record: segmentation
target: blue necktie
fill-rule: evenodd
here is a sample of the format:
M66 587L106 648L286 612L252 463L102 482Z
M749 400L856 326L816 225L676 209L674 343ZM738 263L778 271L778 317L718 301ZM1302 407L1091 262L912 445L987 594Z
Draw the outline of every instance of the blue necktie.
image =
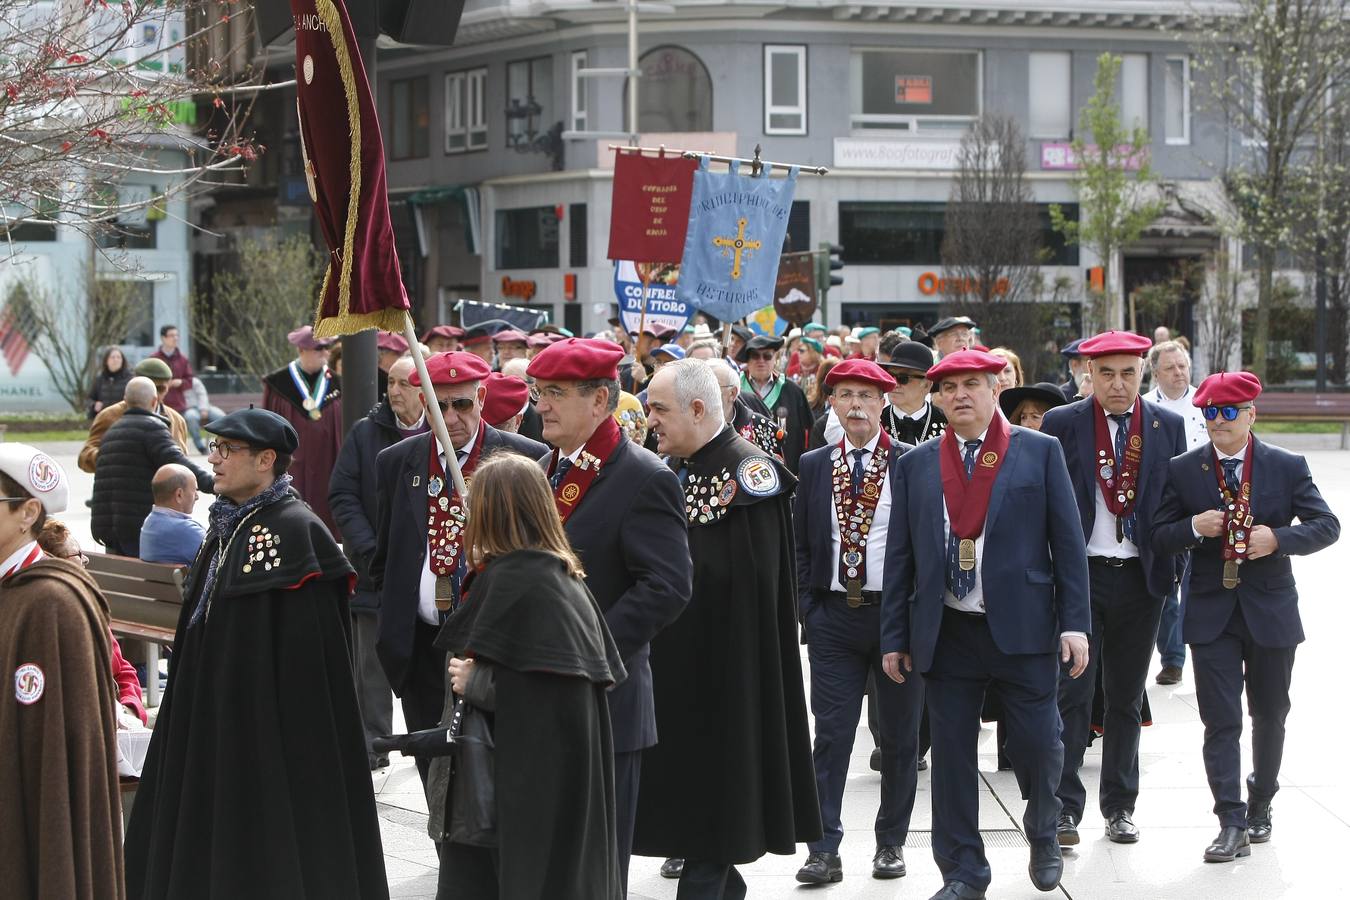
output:
M571 460L565 457L559 460L556 467L555 472L550 479L551 487L556 491L562 482L572 465Z
M1238 496L1240 489L1239 477L1237 471L1238 467L1242 461L1236 458L1230 458L1220 461L1223 469L1225 483L1230 494L1234 497Z
M851 473L851 493L855 498L860 491L864 475L863 457L868 452L864 449L856 449L851 452L854 458L854 462Z
M977 573L976 569L965 571L959 567L959 546L960 538L950 529L947 551L947 585L949 589L958 600L964 599L974 587ZM972 477L977 452L982 442L978 440L964 441L964 467L967 479Z
M1119 415L1113 414L1109 416L1117 425L1114 441L1114 447L1116 478L1119 479L1123 464L1126 448L1130 417L1128 413ZM1130 513L1122 521L1124 535L1131 543L1135 542L1135 536L1136 514L1132 505Z

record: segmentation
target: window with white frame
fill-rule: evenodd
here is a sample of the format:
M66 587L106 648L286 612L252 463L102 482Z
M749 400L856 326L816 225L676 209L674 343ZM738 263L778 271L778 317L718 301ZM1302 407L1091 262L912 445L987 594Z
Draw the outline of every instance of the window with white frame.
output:
M1071 66L1071 54L1067 52L1031 52L1029 56L1029 72L1028 87L1030 127L1029 136L1033 138L1053 139L1068 138L1072 131Z
M486 68L447 74L445 78L445 150L447 154L482 149L487 147L486 119L483 98L486 76Z
M805 135L807 131L806 98L806 57L807 49L805 45L764 45L764 134L769 135Z
M1166 58L1164 103L1165 117L1165 139L1168 144L1190 144L1190 62L1188 57L1180 56Z
M1148 56L1144 54L1125 54L1122 58L1119 81L1120 112L1122 125L1127 128L1141 128L1145 130L1149 128Z
M587 67L588 56L586 51L578 51L571 54L571 76L572 90L571 113L571 130L578 131L585 131L587 127L587 79L580 76L579 72Z
M950 50L864 49L853 51L850 62L851 127L856 133L883 130L911 133L962 133L981 112L982 55L979 51Z

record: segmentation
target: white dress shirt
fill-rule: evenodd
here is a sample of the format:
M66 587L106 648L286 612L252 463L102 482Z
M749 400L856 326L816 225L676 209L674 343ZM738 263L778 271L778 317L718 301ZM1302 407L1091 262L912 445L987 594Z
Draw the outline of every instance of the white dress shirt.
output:
M1157 386L1144 396L1150 402L1176 413L1182 417L1185 429L1188 449L1192 449L1205 443L1209 440L1201 409L1195 406L1193 402L1196 390L1194 386L1188 385L1183 395L1175 400L1168 399Z
M1092 531L1087 542L1087 556L1092 557L1139 558L1138 546L1127 537L1117 542L1116 517L1107 505L1099 483L1097 470L1100 464L1094 444L1093 455L1093 469L1088 473L1089 485L1094 498L1095 510ZM1114 447L1118 426L1102 406L1107 418L1109 439ZM1137 400L1130 413L1132 417L1142 414L1140 405ZM1118 480L1123 460L1115 460L1115 475ZM1136 501L1138 496L1136 485Z
M865 552L866 576L862 589L866 591L881 591L883 584L883 575L891 500L889 485L889 460L880 485L880 493L869 530L865 536ZM833 564L829 590L842 592L846 589L839 579L839 569L841 546L837 507L833 500L833 487L831 478L832 501L830 507L831 555ZM880 439L880 431L865 445L862 461L864 468L870 465ZM845 441L845 462L851 472L854 464L853 452L857 448Z
M418 615L421 620L432 625L440 625L440 612L435 605L435 588L436 576L432 571L430 565L430 532L428 532L423 567L419 584L419 592ZM462 468L476 442L478 433L474 431L467 446L457 450L457 458ZM454 490L452 481L447 473L445 486L442 491L450 492ZM447 460L443 451L438 454L443 471ZM433 443L437 440L433 437Z

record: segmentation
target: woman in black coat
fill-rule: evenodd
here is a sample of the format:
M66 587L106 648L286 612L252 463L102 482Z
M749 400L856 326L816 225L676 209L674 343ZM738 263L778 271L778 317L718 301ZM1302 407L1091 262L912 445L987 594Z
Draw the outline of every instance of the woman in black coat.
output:
M118 346L110 346L103 353L98 371L88 394L88 416L91 420L104 408L122 400L127 382L132 378L132 371L126 364L125 356Z
M623 896L616 846L613 752L607 690L626 676L621 658L597 604L585 586L581 565L565 536L550 488L538 463L514 453L500 453L483 463L474 474L465 542L475 566L464 587L462 603L446 622L435 643L451 655L444 728L451 722L457 697L490 723L493 743L490 793L454 783L469 772L455 755L434 759L428 781L430 835L443 845L437 898L509 898L513 900L618 900ZM480 827L486 818L492 825L490 834Z

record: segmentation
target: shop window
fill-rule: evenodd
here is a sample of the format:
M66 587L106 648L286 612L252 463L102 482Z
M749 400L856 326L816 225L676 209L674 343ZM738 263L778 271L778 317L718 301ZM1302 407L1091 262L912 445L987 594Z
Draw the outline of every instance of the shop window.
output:
M945 203L906 203L859 201L839 203L839 243L845 248L842 257L846 263L894 265L938 266L942 264L941 250L945 232ZM1042 264L1049 266L1076 266L1079 260L1078 246L1067 244L1051 224L1048 204L1038 204L1037 209L1041 246L1045 253ZM1079 211L1076 204L1060 204L1065 216L1076 220Z
M557 268L559 264L559 226L557 214L553 206L498 210L495 216L496 268L500 270L535 268Z

